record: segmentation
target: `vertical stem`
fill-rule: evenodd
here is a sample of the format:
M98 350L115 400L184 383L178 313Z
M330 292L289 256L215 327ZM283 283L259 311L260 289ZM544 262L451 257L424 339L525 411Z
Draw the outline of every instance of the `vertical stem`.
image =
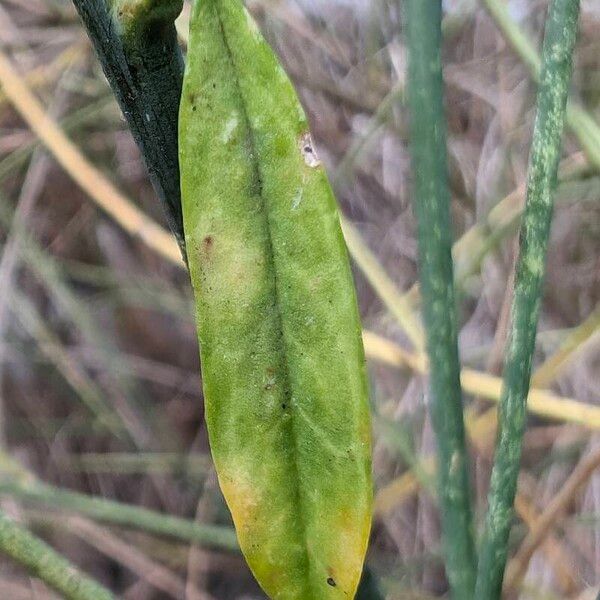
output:
M443 86L441 64L441 0L406 0L409 55L409 75L408 98L411 120L411 148L415 186L414 206L418 221L420 269L425 324L427 332L427 348L430 362L431 412L437 441L439 490L440 496L443 544L447 573L453 598L462 600L472 597L475 578L475 556L472 532L472 521L460 382L456 315L451 248L452 241L447 168L446 131L443 102Z
M500 596L507 555L507 548L520 463L522 440L526 419L526 401L529 390L532 364L545 268L545 260L553 208L553 195L555 189L568 92L572 71L572 56L575 44L579 11L579 0L551 0L543 49L537 113L531 151L526 204L520 238L520 253L516 267L515 292L512 309L510 334L505 362L504 385L499 411L499 434L489 494L489 504L476 585L476 599L492 600Z
M11 520L0 512L0 551L14 560L25 568L31 574L38 577L49 586L68 600L111 600L114 595L99 584L83 575L72 565L43 541L34 536L28 531Z
M178 158L178 118L183 76L184 63L178 43L174 22L182 7L182 0L72 0L88 32L107 78L143 156L155 190L163 207L169 224L185 258Z

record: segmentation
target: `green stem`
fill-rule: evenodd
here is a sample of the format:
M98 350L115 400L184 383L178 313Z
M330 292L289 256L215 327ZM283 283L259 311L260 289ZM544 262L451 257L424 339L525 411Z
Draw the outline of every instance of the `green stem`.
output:
M170 227L177 239L183 255L185 256L179 177L178 150L178 118L184 67L181 51L178 45L174 22L182 7L182 0L73 0L89 34L108 80L143 156L156 192L163 207Z
M21 482L3 478L0 482L0 495L8 495L25 501L48 506L61 510L73 511L89 517L98 521L142 530L152 534L175 538L188 542L229 551L238 551L236 536L231 528L220 526L204 525L185 519L159 513L140 507L94 497L71 491L61 489L39 482Z
M44 542L11 520L0 512L0 551L27 569L30 574L39 578L49 586L68 600L109 600L114 597L108 590L82 574L60 555Z
M499 434L489 496L489 505L477 577L476 598L492 600L500 596L520 463L522 441L526 419L526 400L528 395L545 266L545 260L553 208L553 202L569 86L572 72L572 56L575 44L579 11L579 0L552 0L550 7L543 50L537 112L531 153L526 204L520 239L520 253L516 268L515 291L512 309L510 334L505 362L504 387L499 410Z
M415 186L415 210L418 221L420 276L427 336L427 347L431 368L432 420L436 435L439 467L438 471L443 543L447 573L453 598L466 599L472 596L475 578L475 560L470 499L461 394L451 244L450 196L448 187L445 122L443 104L443 89L441 63L441 0L408 0L406 4L409 54L409 72L408 101L411 119L411 148Z

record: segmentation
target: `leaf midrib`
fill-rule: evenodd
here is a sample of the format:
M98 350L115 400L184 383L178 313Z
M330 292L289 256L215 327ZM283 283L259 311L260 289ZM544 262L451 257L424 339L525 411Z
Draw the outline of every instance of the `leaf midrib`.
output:
M257 159L259 155L255 142L254 133L248 113L235 59L227 36L226 29L221 12L221 0L212 0L220 27L226 53L234 74L236 87L239 95L242 114L248 133L251 152L251 163L262 205L268 242L268 257L269 263L272 267L276 314L277 330L283 341L283 347L281 351L283 355L282 364L285 378L284 385L284 394L289 397L290 414L289 425L285 428L290 430L293 446L293 455L292 466L294 473L293 481L294 485L294 495L297 501L300 526L307 578L307 583L302 587L307 587L310 592L314 592L311 578L310 559L307 542L307 528L304 516L304 498L299 484L300 470L298 459L298 445L295 413L293 403L293 391L288 358L289 348L283 323L279 287L279 280L269 216L268 202L263 193L263 187L259 160Z

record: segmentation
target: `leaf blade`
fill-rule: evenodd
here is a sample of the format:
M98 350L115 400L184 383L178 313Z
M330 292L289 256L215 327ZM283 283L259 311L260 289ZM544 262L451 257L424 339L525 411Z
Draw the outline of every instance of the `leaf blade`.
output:
M197 304L207 422L220 483L232 513L243 552L261 585L272 598L346 598L354 596L365 554L371 519L370 436L364 356L354 289L334 198L310 141L306 120L291 84L248 14L237 0L205 0L196 4L191 26L190 46L181 111L180 140L186 244Z

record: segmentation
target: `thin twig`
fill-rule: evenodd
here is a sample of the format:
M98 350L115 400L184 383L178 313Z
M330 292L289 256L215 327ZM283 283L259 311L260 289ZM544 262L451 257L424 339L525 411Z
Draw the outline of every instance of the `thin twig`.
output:
M600 407L582 402L571 398L560 397L548 391L532 388L527 399L527 409L532 413L545 418L579 425L593 430L600 429ZM362 333L367 357L371 359L396 368L407 368L421 374L426 374L428 370L427 362L423 356L406 350L394 342L367 330ZM498 403L502 392L502 383L501 379L480 371L464 368L461 372L461 384L464 391Z
M24 82L22 77L17 73L4 53L0 51L0 83L7 97L30 127L74 181L107 213L127 232L143 241L147 245L169 261L179 266L183 266L179 249L171 235L139 210L124 196L95 168L87 160L47 114Z
M157 589L176 599L185 597L185 581L179 576L164 566L147 557L142 551L124 541L106 529L86 519L79 517L71 517L66 520L65 527L87 543L115 561L121 564ZM201 600L207 600L206 594Z
M533 377L532 382L536 387L544 388L549 386L552 382L556 380L560 374L580 351L585 347L587 342L597 333L600 328L600 305L599 303L585 321L575 328L566 338L557 352L548 358L537 370Z
M572 473L556 495L540 516L536 519L507 571L505 589L513 589L518 587L527 571L528 566L532 556L566 510L577 492L588 480L600 465L600 447L596 449L577 465Z
M53 507L60 510L73 511L102 522L140 529L156 535L171 537L229 551L237 551L238 547L235 533L230 528L219 526L199 524L185 519L160 513L147 509L57 488L40 482L26 482L18 481L13 478L0 479L0 494L8 495L21 500Z
M400 325L416 350L423 351L424 345L424 336L419 322L406 298L399 292L392 280L383 268L376 257L366 245L357 229L346 219L342 217L341 222L344 236L348 250L351 256L375 290L384 304Z

